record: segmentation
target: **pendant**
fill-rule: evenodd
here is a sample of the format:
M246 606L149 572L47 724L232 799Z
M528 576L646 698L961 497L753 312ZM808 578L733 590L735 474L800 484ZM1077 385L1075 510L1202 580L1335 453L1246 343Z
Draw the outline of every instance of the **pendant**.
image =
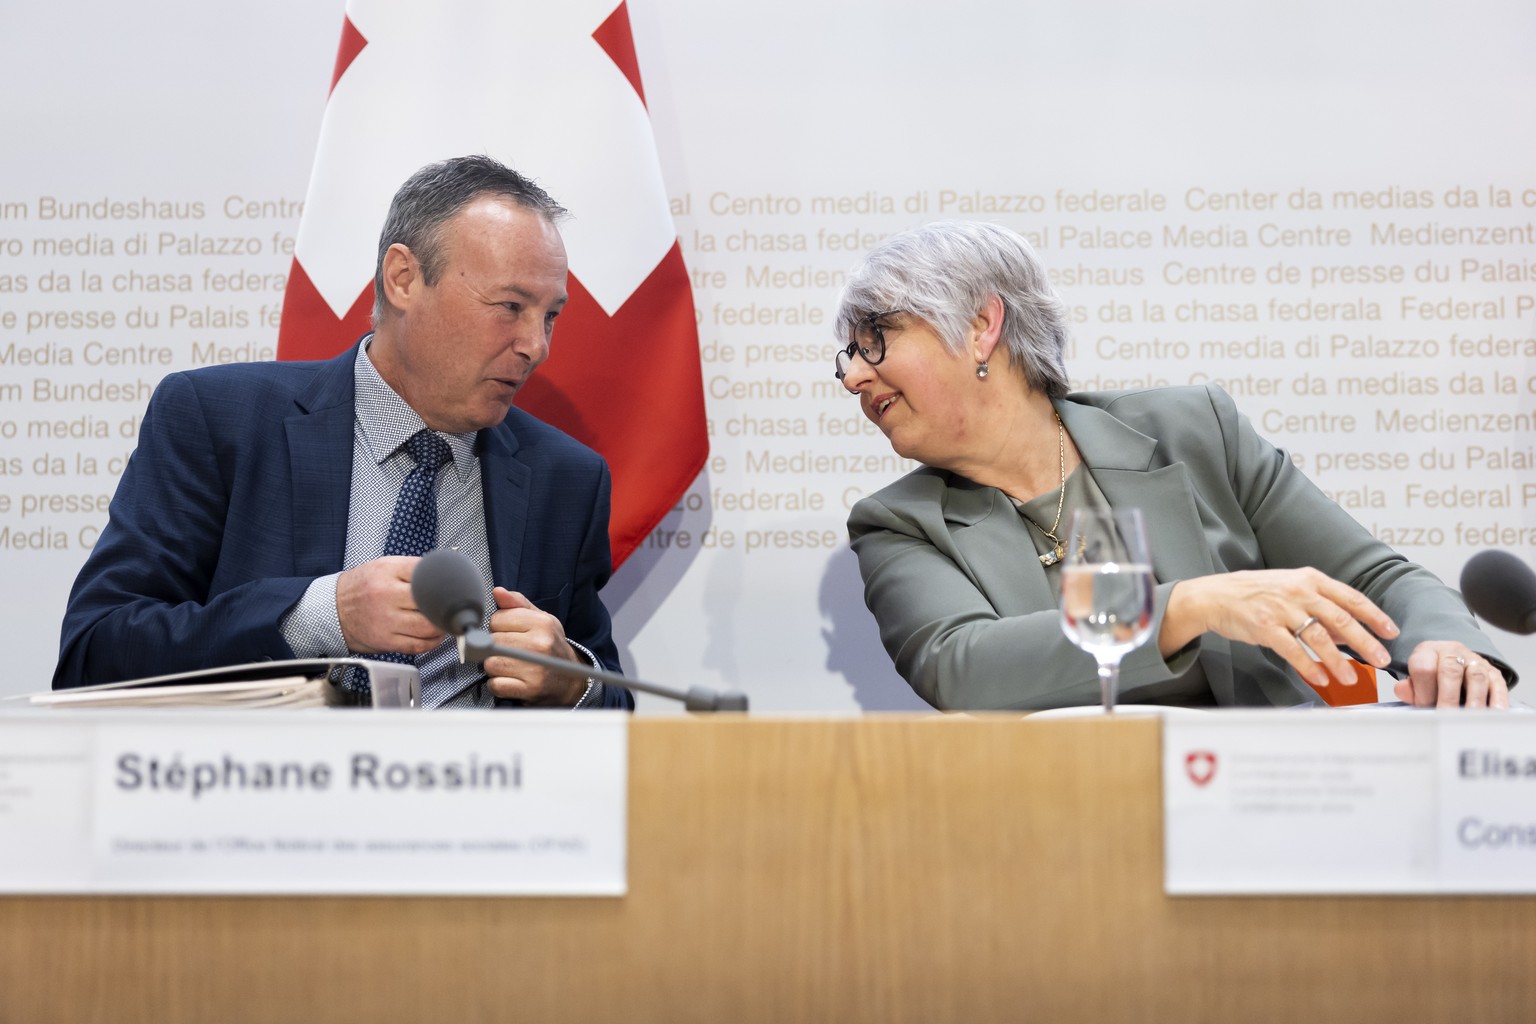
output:
M1039 560L1043 567L1049 567L1061 561L1065 553L1063 546L1058 543L1054 549L1044 554L1038 556Z

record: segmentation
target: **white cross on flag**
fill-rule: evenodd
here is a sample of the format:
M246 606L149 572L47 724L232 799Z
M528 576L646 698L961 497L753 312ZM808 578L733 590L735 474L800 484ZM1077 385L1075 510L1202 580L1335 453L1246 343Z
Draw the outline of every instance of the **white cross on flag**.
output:
M522 389L517 404L604 454L615 480L610 535L615 566L627 557L687 490L708 457L703 395L692 295L660 171L625 5L608 0L561 0L556 4L504 0L348 0L342 38L284 302L277 353L281 359L329 359L369 330L377 240L390 201L399 184L427 162L484 152L534 178L573 214L561 228L570 261L569 302L562 314L550 358Z

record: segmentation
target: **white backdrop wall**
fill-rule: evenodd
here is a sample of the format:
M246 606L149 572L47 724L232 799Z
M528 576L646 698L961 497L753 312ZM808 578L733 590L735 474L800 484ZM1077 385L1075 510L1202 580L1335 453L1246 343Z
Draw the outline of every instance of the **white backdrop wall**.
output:
M1220 380L1257 425L1372 530L1453 582L1468 554L1487 546L1536 553L1536 108L1536 7L1509 2L1294 4L1191 0L1181 4L892 3L786 0L765 8L687 0L635 0L629 11L678 231L694 279L712 443L709 471L606 591L628 667L641 678L744 688L761 711L920 708L889 666L864 607L843 524L849 503L905 470L832 379L829 323L842 276L856 256L886 234L939 217L991 218L1033 237L1075 315L1069 366L1083 389ZM6 157L0 197L0 603L12 662L0 694L47 686L68 587L90 547L154 382L171 370L273 353L282 292L339 34L342 4L275 0L255 7L146 0L133 4L9 5L0 15L0 133ZM1531 645L1499 635L1507 655L1536 674Z

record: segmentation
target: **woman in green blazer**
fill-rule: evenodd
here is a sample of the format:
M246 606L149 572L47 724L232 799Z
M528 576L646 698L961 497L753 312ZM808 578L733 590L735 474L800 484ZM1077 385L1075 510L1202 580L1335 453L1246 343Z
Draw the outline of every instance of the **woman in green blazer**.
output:
M922 698L942 710L1035 709L1098 702L1096 664L1062 635L1058 610L1061 546L1072 511L1081 507L1141 508L1147 523L1157 588L1152 640L1121 663L1121 697L1126 702L1189 705L1294 705L1318 700L1309 686L1356 680L1348 655L1395 674L1399 699L1418 705L1507 707L1510 674L1456 592L1379 541L1311 483L1284 454L1259 436L1225 393L1212 385L1069 395L1063 352L1068 332L1065 312L1031 246L1014 232L989 223L943 222L894 236L868 255L852 275L841 301L835 329L849 344L838 356L837 375L898 452L924 467L857 503L848 524L871 610L897 669Z

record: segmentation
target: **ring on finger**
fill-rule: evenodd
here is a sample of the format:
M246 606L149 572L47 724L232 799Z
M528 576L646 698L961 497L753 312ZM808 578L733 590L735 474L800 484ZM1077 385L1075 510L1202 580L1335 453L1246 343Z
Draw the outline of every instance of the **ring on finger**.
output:
M1310 616L1291 632L1298 641L1302 639L1301 634L1313 625L1319 622L1317 616Z
M1468 665L1468 660L1463 656L1457 654L1454 658L1455 662L1460 666L1465 667Z

